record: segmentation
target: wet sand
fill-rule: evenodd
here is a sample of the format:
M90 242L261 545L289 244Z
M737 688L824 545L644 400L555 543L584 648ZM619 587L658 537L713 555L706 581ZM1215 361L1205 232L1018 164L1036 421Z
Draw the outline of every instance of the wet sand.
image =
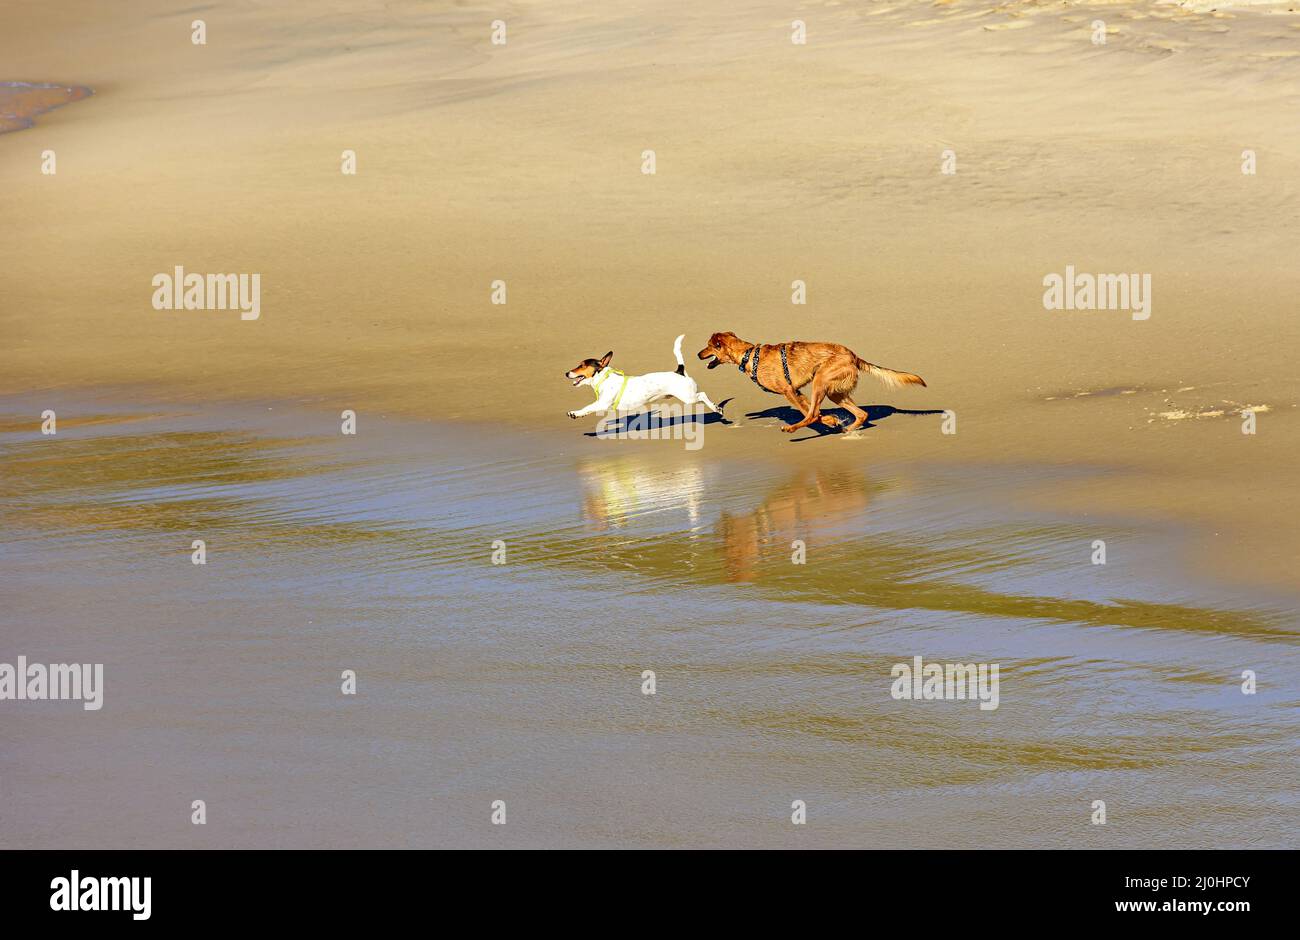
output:
M532 805L512 844L789 844L781 809L798 783L834 818L814 844L1290 845L1294 684L1247 700L1232 679L1245 667L1293 675L1300 491L1294 225L1300 169L1300 17L1279 5L860 3L797 8L767 0L671 11L640 3L444 7L401 0L362 13L346 2L205 8L142 0L125 12L82 1L6 12L0 77L92 87L96 97L0 137L0 175L10 238L0 310L6 632L30 654L83 648L111 664L109 692L132 703L96 727L40 711L4 731L13 844L192 845L186 812L160 824L155 808L209 785L239 809L200 844L489 844L475 813L505 780ZM609 349L628 373L670 368L675 334L694 352L715 329L758 341L839 340L874 362L924 375L928 389L858 388L873 422L857 435L780 434L781 404L731 369L689 368L732 421L702 425L702 444L598 440L564 413L590 400L560 373ZM914 654L1000 657L1020 685L991 723L874 698L876 669ZM1152 314L1044 310L1042 279L1064 269L1152 274ZM263 313L153 309L152 277L174 269L261 274ZM1098 787L1120 787L1130 808L1123 830L1077 827L1068 807ZM229 577L196 581L184 555L195 527L224 533ZM639 698L611 701L648 658L668 662L679 697ZM330 677L354 659L381 701L349 712ZM479 556L495 531L522 543L518 563L492 581ZM826 552L797 573L776 548L809 527ZM358 412L362 447L336 454L341 410ZM36 800L61 791L70 815L55 819ZM59 438L38 436L44 409L59 411ZM1104 569L1087 563L1096 538L1113 550ZM509 42L492 47L489 23L505 14ZM190 21L207 17L208 45L190 44ZM808 45L789 43L792 17L807 21ZM347 764L327 767L338 734L347 742ZM790 304L792 280L807 282L808 304ZM1243 408L1257 410L1257 434L1241 434ZM1095 18L1107 21L1106 46L1089 41ZM358 174L340 173L342 151L356 151ZM58 174L40 173L44 150L58 153ZM317 804L339 828L318 833Z
M1125 564L1081 566L1096 520L1017 508L1017 492L1082 472L1047 466L964 468L923 461L816 461L800 468L651 448L602 456L529 432L511 437L462 431L457 452L441 445L449 426L374 419L352 440L315 415L278 408L160 413L63 400L61 408L113 417L61 432L57 444L18 430L0 435L5 641L35 659L105 662L105 707L88 720L77 704L26 703L0 726L5 846L243 846L1294 847L1295 598L1187 582L1171 559L1186 532L1111 522L1112 550ZM914 657L1001 663L1000 707L985 713L973 702L905 702L890 698L891 666ZM1260 671L1259 695L1239 694L1241 668ZM492 827L487 815L493 799L507 800L508 826ZM809 804L807 828L788 825L791 800ZM191 800L207 800L209 825L189 825ZM1107 800L1108 826L1090 825L1091 800ZM357 671L358 696L339 694L341 670ZM208 542L207 565L189 563L194 536ZM808 564L789 564L791 539L807 542ZM657 695L641 695L642 670L657 672ZM496 541L506 544L506 564L490 563Z
M38 115L89 96L92 91L83 87L67 87L58 85L15 82L0 82L0 133L10 132L31 126Z

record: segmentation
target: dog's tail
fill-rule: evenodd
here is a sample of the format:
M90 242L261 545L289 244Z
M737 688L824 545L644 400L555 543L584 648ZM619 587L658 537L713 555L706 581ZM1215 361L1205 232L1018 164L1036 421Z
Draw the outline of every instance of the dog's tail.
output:
M911 384L926 387L926 383L920 376L910 373L898 371L878 366L859 358L855 359L857 367L868 372L888 387L897 388Z
M685 362L682 353L682 343L686 334L682 334L675 339L674 352L678 365L676 370L676 374L681 375L685 375Z

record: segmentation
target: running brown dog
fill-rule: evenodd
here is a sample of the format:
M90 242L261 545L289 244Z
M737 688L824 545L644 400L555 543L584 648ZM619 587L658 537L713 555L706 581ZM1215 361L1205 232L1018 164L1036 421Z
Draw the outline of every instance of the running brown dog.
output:
M698 353L698 359L713 358L708 364L709 370L724 362L735 364L765 391L784 395L805 417L795 424L782 426L782 432L792 432L819 421L827 427L836 427L839 423L835 417L820 414L820 406L825 398L844 407L854 415L854 420L845 430L857 430L869 417L850 397L858 382L860 370L865 370L891 388L912 384L926 386L924 380L914 374L887 369L865 361L845 346L832 343L792 342L775 345L757 345L740 339L732 332L712 334L707 346ZM812 382L811 400L806 400L798 391Z

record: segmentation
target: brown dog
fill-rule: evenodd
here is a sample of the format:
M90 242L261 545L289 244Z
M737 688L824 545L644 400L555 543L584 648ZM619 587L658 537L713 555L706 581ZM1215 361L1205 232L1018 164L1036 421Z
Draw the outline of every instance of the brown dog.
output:
M707 346L698 353L698 359L712 358L708 365L709 370L724 362L735 364L766 391L782 395L805 415L800 422L782 427L783 432L792 432L818 421L828 427L838 426L837 418L821 415L820 408L824 398L843 406L854 415L854 420L845 430L856 430L866 422L868 415L852 401L850 394L857 386L860 370L865 370L889 386L898 388L908 384L927 385L918 375L884 368L865 361L845 346L831 343L792 342L776 345L759 345L745 342L729 331L712 335ZM812 382L811 400L805 400L798 390Z

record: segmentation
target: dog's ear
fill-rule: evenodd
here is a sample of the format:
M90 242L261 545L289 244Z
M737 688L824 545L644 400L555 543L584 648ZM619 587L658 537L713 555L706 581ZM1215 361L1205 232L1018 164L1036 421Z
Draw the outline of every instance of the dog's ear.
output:
M613 355L613 351L612 350L608 352L600 359L599 364L602 369L608 366L612 359Z

